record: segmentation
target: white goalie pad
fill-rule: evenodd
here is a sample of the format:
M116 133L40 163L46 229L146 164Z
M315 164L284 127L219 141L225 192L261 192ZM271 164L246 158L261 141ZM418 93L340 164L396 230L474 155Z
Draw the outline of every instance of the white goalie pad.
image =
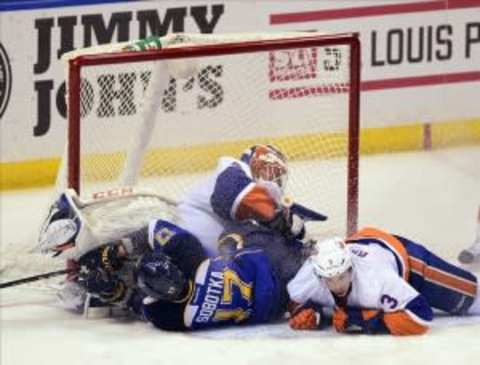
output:
M91 199L81 199L74 190L68 189L63 193L73 213L71 220L75 221L79 228L75 240L75 245L64 251L58 256L65 259L77 259L86 253L106 243L118 240L131 233L145 226L154 219L162 219L175 221L175 202L156 193L152 190L125 187L104 192L98 192L93 194ZM44 252L49 244L59 237L48 237L48 233L58 234L58 229L53 229L56 221L51 221L52 215L52 209L42 229L37 249Z

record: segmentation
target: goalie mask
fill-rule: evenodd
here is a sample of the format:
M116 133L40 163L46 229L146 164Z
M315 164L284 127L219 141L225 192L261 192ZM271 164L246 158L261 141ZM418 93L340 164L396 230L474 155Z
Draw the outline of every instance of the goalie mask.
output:
M145 294L154 299L175 302L180 302L187 298L189 293L189 282L179 268L172 262L168 256L162 253L152 252L144 255L141 260L138 266L137 277L137 282L139 287Z
M277 148L271 145L255 145L243 153L241 160L249 164L253 177L255 181L267 181L276 183L282 191L284 190L288 179L288 173L287 160L284 154Z

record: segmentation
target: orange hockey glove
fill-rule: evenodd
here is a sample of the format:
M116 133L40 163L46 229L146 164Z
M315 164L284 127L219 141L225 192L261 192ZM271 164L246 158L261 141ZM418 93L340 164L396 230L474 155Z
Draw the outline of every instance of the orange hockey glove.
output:
M321 314L310 307L306 309L301 309L294 315L289 319L289 324L292 329L299 330L309 330L318 329L321 322Z

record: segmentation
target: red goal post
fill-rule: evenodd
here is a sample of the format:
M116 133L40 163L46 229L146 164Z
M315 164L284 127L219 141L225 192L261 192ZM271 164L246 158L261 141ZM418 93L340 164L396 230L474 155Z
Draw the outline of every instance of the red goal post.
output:
M174 35L142 41L76 51L65 56L68 63L68 84L67 91L68 121L67 154L57 183L59 187L67 185L83 195L95 190L135 184L152 186L168 196L177 200L187 188L215 167L215 161L222 155L238 155L246 147L257 142L277 144L286 152L293 167L290 173L291 195L303 204L327 214L333 224L328 231L350 233L356 229L358 212L360 55L360 42L357 34L282 33L254 35ZM123 149L133 138L138 140L134 146Z

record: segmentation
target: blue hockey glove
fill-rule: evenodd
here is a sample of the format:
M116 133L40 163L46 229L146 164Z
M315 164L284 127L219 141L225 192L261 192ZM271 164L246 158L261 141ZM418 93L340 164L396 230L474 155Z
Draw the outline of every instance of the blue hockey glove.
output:
M389 333L383 321L383 312L378 310L372 310L350 307L344 308L336 308L333 315L333 325L338 332L372 334Z
M96 269L85 272L81 272L78 279L78 283L86 288L87 292L98 297L103 301L109 303L116 303L121 302L127 297L127 287L124 281L114 276L102 269Z
M79 262L80 266L86 266L90 270L94 270L98 268L103 269L108 272L112 272L120 270L123 266L126 257L121 254L119 245L113 243L98 248L87 253L80 258Z

